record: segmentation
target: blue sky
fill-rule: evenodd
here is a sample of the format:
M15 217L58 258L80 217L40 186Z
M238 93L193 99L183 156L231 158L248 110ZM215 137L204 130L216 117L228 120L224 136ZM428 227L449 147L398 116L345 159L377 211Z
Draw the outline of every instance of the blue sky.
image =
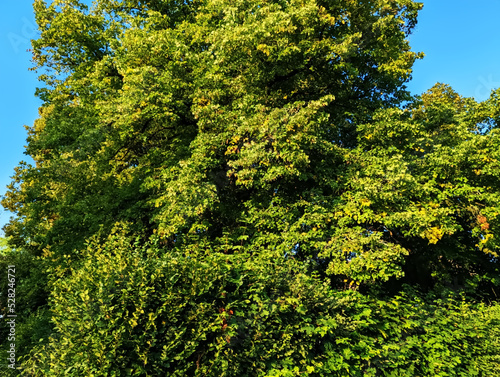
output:
M424 2L425 6L420 15L417 27L410 40L414 51L423 51L427 57L415 64L413 78L409 88L415 94L419 94L428 89L437 82L449 84L462 95L474 97L478 100L485 100L492 89L500 87L500 24L497 19L500 12L500 0L429 0ZM21 160L30 160L23 154L26 135L23 125L32 125L37 116L40 103L33 95L38 82L35 73L28 70L30 66L29 40L36 37L36 27L30 0L4 2L0 18L0 141L0 195L4 194L15 167ZM0 210L0 228L8 221L10 214Z
M23 153L25 144L26 132L22 125L32 125L37 116L40 103L34 96L34 92L38 83L36 73L27 70L32 66L30 61L31 55L26 50L30 48L30 39L36 38L36 26L30 0L19 0L3 2L0 17L0 155L0 195L4 194L6 190L5 186L10 183L15 167L19 161L28 159ZM10 214L0 209L0 228L9 220Z

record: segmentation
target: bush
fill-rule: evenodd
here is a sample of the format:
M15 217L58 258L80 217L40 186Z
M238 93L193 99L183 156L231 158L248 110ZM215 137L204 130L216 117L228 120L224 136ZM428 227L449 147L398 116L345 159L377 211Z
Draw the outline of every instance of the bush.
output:
M246 254L199 253L183 254L171 252L164 254L161 247L154 243L141 246L120 232L114 232L104 244L97 241L89 244L81 260L68 276L55 282L51 298L55 330L48 344L38 347L24 367L26 375L41 376L383 376L492 376L500 370L500 349L499 336L500 306L486 306L452 298L434 299L409 292L382 301L353 291L334 291L328 282L305 272L304 265L291 258L279 258L270 254L256 258Z
M0 358L5 361L11 343L15 343L17 364L28 354L35 345L39 345L42 340L47 338L51 331L50 316L45 304L47 296L46 288L47 278L41 261L23 250L11 249L7 244L7 239L1 239L0 250L0 270L3 277L0 281L0 308L2 316L10 315L16 315L15 340L10 342L9 335L10 328L4 318L1 322L0 331ZM15 266L10 271L12 277L16 277L14 282L8 282L8 274L9 266ZM15 302L9 300L8 293L12 293L14 289ZM8 374L10 370L5 365L4 372ZM9 303L14 303L15 307L8 307Z

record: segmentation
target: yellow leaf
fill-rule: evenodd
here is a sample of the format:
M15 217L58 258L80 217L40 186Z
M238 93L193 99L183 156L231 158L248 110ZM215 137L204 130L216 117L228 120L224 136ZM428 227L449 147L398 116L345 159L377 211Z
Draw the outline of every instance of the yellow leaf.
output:
M425 230L423 234L422 233L423 238L424 238L428 239L430 244L435 244L443 237L444 233L442 229L438 227L432 227L432 228Z

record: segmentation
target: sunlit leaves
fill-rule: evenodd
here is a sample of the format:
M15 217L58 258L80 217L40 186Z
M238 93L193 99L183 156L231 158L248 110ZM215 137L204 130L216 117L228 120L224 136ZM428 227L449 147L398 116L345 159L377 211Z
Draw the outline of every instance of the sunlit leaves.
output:
M499 282L499 176L498 91L482 104L462 97L441 83L419 97L411 98L404 87L420 54L411 51L407 37L415 25L420 4L409 0L328 0L252 1L98 0L88 7L78 0L35 1L35 9L41 36L33 42L35 66L45 87L37 92L43 103L38 121L30 128L27 151L35 165L20 164L2 204L17 214L6 229L12 244L41 256L51 290L50 306L56 328L46 345L38 346L26 365L31 375L305 376L446 375L457 369L463 375L498 370L489 351L477 351L485 343L496 351L495 335L486 336L485 324L499 320L496 312L478 305L470 310L487 318L481 323L463 313L470 304L434 300L433 291L446 298L448 289L493 297ZM478 355L492 362L492 368L475 364ZM465 320L460 332L448 317ZM467 338L474 327L485 341ZM466 357L457 351L457 344L469 346ZM124 230L116 230L115 223L128 223Z

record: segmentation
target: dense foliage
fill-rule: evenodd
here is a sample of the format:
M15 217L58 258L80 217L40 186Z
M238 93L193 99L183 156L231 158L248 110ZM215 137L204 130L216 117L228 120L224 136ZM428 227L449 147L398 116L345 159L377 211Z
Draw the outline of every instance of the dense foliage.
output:
M17 215L5 228L12 250L3 254L2 264L16 263L26 276L25 291L36 292L37 299L26 306L25 329L36 324L40 330L31 339L25 334L18 364L26 375L69 376L488 376L500 373L499 239L500 219L500 90L483 103L461 96L442 83L413 98L406 90L414 61L422 55L411 51L407 39L422 5L411 0L328 0L252 1L96 0L91 7L79 0L34 1L40 37L33 42L33 59L43 84L37 94L43 101L39 119L30 127L27 151L35 164L20 164L2 204Z

